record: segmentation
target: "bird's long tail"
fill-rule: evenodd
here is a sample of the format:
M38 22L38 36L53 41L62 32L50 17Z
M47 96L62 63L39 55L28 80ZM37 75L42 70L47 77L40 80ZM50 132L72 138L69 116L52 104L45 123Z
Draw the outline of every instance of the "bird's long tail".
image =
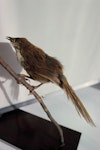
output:
M82 103L78 97L75 93L71 86L69 84L65 76L64 75L60 75L59 77L60 81L60 85L59 86L64 89L69 99L71 99L78 113L78 114L83 116L87 122L94 126L96 125L94 123L87 111Z

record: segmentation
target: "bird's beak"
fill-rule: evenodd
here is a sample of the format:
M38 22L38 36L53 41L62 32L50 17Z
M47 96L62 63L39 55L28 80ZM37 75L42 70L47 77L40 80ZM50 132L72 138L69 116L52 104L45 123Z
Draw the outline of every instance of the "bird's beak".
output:
M7 36L6 39L9 39L7 40L12 41L13 38Z

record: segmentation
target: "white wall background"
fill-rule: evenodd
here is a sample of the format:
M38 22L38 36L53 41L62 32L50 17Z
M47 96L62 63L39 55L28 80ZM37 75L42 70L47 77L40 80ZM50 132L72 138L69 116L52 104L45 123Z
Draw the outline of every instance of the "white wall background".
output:
M0 42L9 42L4 38L7 36L21 36L28 38L32 42L45 50L49 54L56 57L61 61L64 66L64 71L71 85L74 86L82 84L85 82L93 80L98 79L100 75L100 33L100 0L41 0L0 0ZM23 86L18 87L15 82L12 87L12 78L7 78L7 73L0 67L0 82L1 87L0 92L2 99L0 103L0 107L4 107L4 106L8 105L7 100L5 93L8 95L10 100L13 100L14 103L29 99L32 97L27 95L28 93ZM55 86L50 84L49 85L45 85L38 90L39 94L44 94L59 89ZM8 57L6 50L4 55L2 49L0 49L0 55L4 56L9 63L9 60L12 67L12 64L16 66L15 57ZM20 65L17 69L13 66L15 71L21 71ZM6 89L4 93L4 91L2 88ZM7 79L5 82L5 77Z

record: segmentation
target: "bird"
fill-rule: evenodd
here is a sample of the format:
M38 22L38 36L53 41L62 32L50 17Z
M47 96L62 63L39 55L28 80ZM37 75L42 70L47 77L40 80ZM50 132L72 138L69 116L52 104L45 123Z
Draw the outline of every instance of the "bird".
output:
M51 82L57 85L62 89L64 90L68 98L69 99L71 100L75 107L79 115L83 117L90 125L95 126L95 124L91 117L87 111L85 107L78 96L77 96L75 92L68 82L66 77L63 72L63 66L60 61L56 59L56 58L49 55L43 50L39 47L31 43L30 41L23 37L9 37L8 35L7 39L9 40L16 52L17 59L26 72L27 72L28 76L26 74L25 77L26 77L40 82L41 83L34 88L37 88L43 84Z

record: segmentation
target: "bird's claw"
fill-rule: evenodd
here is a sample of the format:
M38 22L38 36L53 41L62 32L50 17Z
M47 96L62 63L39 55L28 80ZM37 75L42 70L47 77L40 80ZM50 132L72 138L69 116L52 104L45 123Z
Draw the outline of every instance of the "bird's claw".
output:
M28 80L29 82L28 76L27 76L23 74L17 74L19 79L18 81L17 79L17 84L20 84L20 79L22 79L26 81Z

